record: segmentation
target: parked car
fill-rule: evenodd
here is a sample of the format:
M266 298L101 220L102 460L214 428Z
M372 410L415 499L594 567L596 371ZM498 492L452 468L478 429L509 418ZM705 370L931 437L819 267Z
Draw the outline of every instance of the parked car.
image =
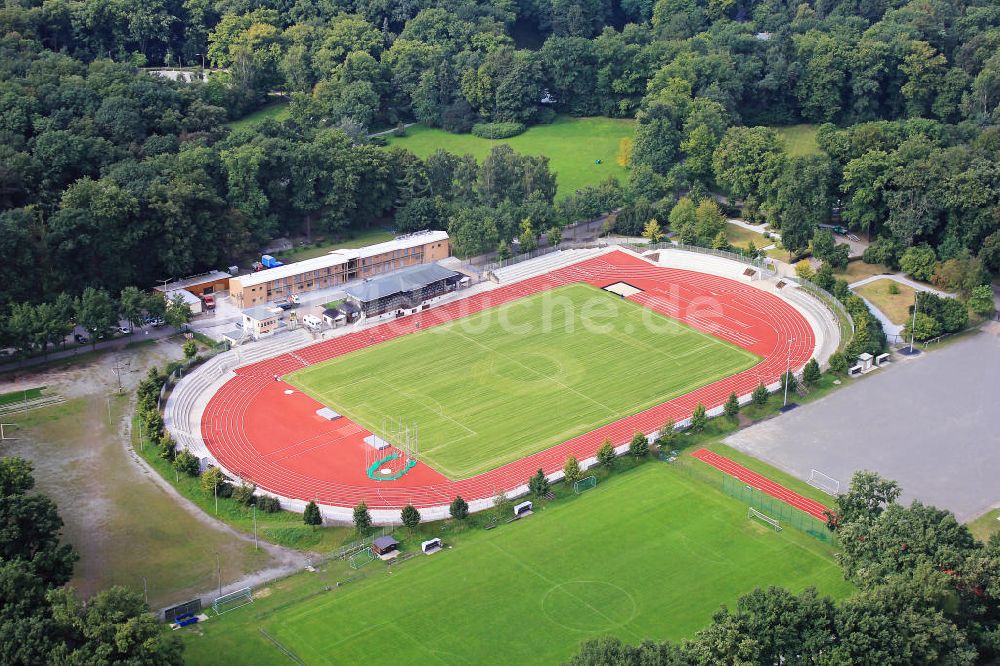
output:
M117 328L117 332L122 335L129 335L132 333L132 329L128 326L120 326Z
M155 328L165 325L165 320L161 318L153 318L148 322Z
M203 294L202 298L205 308L211 310L215 308L215 302L214 295L210 294Z
M79 344L85 344L89 342L89 340L87 336L83 334L79 333L75 333L73 337L75 341Z

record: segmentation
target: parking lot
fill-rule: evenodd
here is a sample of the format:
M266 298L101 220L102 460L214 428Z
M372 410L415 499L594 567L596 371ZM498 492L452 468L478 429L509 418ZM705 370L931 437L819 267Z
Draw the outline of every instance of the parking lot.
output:
M1000 386L1000 324L993 323L986 330L911 360L896 360L893 364L847 386L824 399L743 430L727 438L726 443L805 480L813 468L839 480L844 491L854 471L870 469L901 483L904 503L914 499L954 511L960 520L968 521L1000 505L1000 431L998 427L998 390Z

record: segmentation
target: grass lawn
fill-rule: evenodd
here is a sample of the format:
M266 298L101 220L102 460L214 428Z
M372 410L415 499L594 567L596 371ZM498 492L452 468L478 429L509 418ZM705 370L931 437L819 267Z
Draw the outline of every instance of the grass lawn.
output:
M988 512L982 516L967 524L975 537L984 542L988 541L994 533L1000 532L1000 509L995 509Z
M29 389L0 394L0 406L8 405L14 403L33 400L37 398L41 397L44 387L36 387Z
M390 649L394 662L554 664L568 660L583 639L611 634L635 644L646 638L684 640L708 624L721 603L732 607L737 597L757 587L780 585L797 592L809 586L839 598L852 592L834 559L832 548L790 528L778 534L746 518L746 505L723 494L717 485L663 463L651 462L603 481L595 490L569 500L545 505L532 517L491 531L470 530L444 541L455 546L431 557L419 556L390 570L377 561L361 569L366 579L338 587L314 574L301 574L251 605L182 632L191 664L229 663L282 664L288 659L261 633L261 629L307 664L362 663ZM411 538L403 548L415 549L417 538ZM332 585L333 591L323 593L321 585Z
M893 272L890 268L881 264L870 264L860 260L856 260L848 263L847 269L840 271L835 271L836 277L846 280L849 284L869 277Z
M483 139L469 134L455 134L418 125L408 129L405 137L386 137L389 145L403 147L424 158L439 148L459 155L470 153L480 160L487 156L493 146L502 143L508 144L519 153L544 155L549 158L551 170L557 174L557 198L562 198L583 187L595 185L613 175L624 183L627 177L626 170L616 164L620 140L633 135L635 121L600 117L582 118L560 116L553 124L532 126L523 134L506 139L496 140ZM601 164L594 163L599 159Z
M816 126L811 124L801 124L775 128L783 142L787 154L793 157L815 155L823 153L816 140Z
M886 278L873 281L855 289L856 293L865 298L878 308L894 323L900 325L905 325L909 319L909 307L914 303L915 289ZM890 293L894 287L897 293Z
M255 126L269 119L272 119L280 122L290 117L290 109L288 101L275 101L267 104L259 109L236 120L224 124L232 131Z
M394 232L382 229L372 229L352 232L348 238L341 240L326 240L306 246L298 246L289 251L275 255L275 258L287 263L310 259L325 255L334 249L348 249L357 248L393 240L396 234Z
M306 368L285 378L290 383L370 429L379 429L386 415L420 424L420 450L423 460L451 478L463 478L510 462L746 369L757 362L756 355L590 285L576 284L544 292L421 332L402 337Z
M773 240L765 238L762 234L754 232L734 224L727 224L726 229L726 236L730 245L743 249L747 248L750 241L759 249L773 243Z

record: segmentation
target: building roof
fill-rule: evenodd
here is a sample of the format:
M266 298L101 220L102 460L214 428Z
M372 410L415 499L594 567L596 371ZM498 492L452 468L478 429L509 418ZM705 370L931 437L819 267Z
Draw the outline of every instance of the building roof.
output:
M242 311L242 314L251 319L258 321L263 321L268 319L277 318L276 314L272 312L267 308L262 306L254 306L256 307L249 308Z
M392 537L393 536L384 535L374 539L373 545L380 550L383 550L388 547L398 545L399 542Z
M180 295L185 303L190 306L201 302L198 296L184 289L172 289L165 292L165 297L168 301L172 301L177 295Z
M398 293L413 291L447 278L459 276L460 274L436 264L425 264L406 268L381 276L367 280L359 284L345 288L344 292L359 302L369 302Z
M161 285L156 286L155 289L162 292L168 292L208 283L213 283L221 281L227 281L232 277L229 273L218 270L188 277Z
M352 259L358 259L377 255L396 250L421 246L430 243L449 239L446 231L426 231L399 236L393 240L356 249L335 249L325 255L238 277L241 285L245 287L263 284L279 279L296 276L305 272L346 264Z

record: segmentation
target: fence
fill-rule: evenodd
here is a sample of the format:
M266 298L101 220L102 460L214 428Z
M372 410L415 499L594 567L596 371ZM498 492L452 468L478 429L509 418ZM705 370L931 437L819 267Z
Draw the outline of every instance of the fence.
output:
M836 318L840 327L841 339L839 349L844 349L853 339L855 328L853 318L841 301L827 291L811 281L796 277L787 277L786 280L793 282L810 293L826 305Z
M722 479L722 490L727 494L779 521L782 527L791 527L807 534L825 543L834 543L834 536L824 523L780 500L772 497L761 491L727 474Z
M680 243L667 242L652 244L638 244L627 242L617 242L612 239L601 239L605 245L620 245L637 252L661 250L679 250L723 258L745 264L760 270L763 278L774 277L778 274L769 266L766 257L752 257L739 252L734 252Z

